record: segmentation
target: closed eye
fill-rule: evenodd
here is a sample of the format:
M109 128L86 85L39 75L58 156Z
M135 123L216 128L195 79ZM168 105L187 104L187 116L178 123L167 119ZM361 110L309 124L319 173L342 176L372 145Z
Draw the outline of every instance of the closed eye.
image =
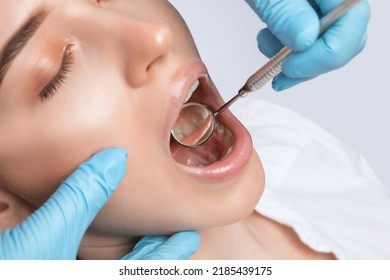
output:
M71 71L71 66L73 65L74 61L74 56L72 48L73 45L68 45L65 50L62 61L61 66L59 70L52 80L50 81L40 93L41 99L44 100L48 98L53 96L66 81Z

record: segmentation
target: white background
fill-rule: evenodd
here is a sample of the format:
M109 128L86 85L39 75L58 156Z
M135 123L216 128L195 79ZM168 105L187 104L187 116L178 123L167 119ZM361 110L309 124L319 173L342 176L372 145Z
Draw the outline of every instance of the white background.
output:
M372 9L372 16L369 27L369 33L367 45L363 52L345 67L317 78L281 93L277 93L272 90L270 85L266 85L263 89L246 98L259 98L279 104L292 109L312 120L360 153L366 158L378 176L385 185L390 188L390 112L389 108L390 100L390 54L390 43L388 27L390 23L390 1L380 0L371 0L370 4ZM202 57L215 83L225 99L233 96L251 74L263 65L267 60L257 49L256 34L264 25L246 4L244 0L194 0L190 1L176 0L169 1L178 9L186 21L194 37ZM232 107L233 112L235 106L239 106L239 102Z

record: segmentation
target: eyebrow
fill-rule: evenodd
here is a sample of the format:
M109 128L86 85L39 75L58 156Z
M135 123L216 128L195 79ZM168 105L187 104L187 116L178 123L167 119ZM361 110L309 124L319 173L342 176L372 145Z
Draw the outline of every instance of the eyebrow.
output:
M47 12L43 10L39 10L38 12L34 12L29 18L16 32L10 39L1 52L0 57L0 86L10 66L14 60L27 44L28 42L34 35L46 18Z

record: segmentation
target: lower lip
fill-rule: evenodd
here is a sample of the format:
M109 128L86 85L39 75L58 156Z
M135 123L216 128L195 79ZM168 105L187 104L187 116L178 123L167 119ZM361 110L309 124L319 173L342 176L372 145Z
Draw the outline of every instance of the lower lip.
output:
M252 140L247 130L242 125L229 111L226 111L218 117L220 118L221 122L229 124L228 128L233 133L235 140L231 153L221 161L219 161L207 166L187 166L179 164L178 165L187 172L200 179L215 181L228 180L233 178L236 176L246 167L250 160L253 151Z
M242 124L233 115L229 110L227 110L219 116L218 120L225 124L235 137L235 141L231 153L222 160L207 166L188 166L177 163L180 168L201 180L215 181L228 180L236 176L246 167L250 160L253 151L252 140L248 132ZM184 79L192 81L205 74L206 70L203 64L199 63L195 63L191 69L192 74L187 75ZM214 91L213 95L217 97L220 96L213 84L209 87ZM221 104L217 104L213 102L212 107L218 108ZM178 111L174 119L169 121L173 123L177 119ZM178 105L174 104L176 108L180 109L182 104ZM184 86L183 85L177 89L182 89L189 86L188 85ZM192 75L191 79L187 78Z

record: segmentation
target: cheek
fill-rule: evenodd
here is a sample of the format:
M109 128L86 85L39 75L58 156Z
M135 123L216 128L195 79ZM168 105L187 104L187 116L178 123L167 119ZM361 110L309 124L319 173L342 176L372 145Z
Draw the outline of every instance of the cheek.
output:
M126 141L122 140L127 136L123 132L123 119L131 119L128 115L132 113L121 110L123 102L117 98L106 98L98 92L94 92L96 98L89 98L81 96L75 98L60 94L40 104L40 108L26 112L20 112L18 119L12 126L2 154L2 161L7 167L7 176L17 194L35 205L40 205L54 192L61 182L75 170L80 163L86 160L93 154L102 149L120 146Z
M193 230L230 224L242 219L251 214L263 191L264 183L264 173L257 154L253 154L252 158L248 166L241 175L231 181L218 184L213 184L206 186L187 177L176 170L172 161L160 161L158 157L144 161L133 161L129 159L127 175L122 183L94 221L91 229L97 232L115 236L126 235L137 236L141 235L170 234L174 232L186 230Z

